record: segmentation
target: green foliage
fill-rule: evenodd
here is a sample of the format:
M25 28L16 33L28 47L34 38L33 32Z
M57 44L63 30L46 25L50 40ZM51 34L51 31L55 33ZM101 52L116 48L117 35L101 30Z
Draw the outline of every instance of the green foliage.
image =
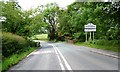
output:
M97 29L95 33L95 39L101 40L107 40L114 44L116 42L120 40L120 20L119 22L120 16L120 6L119 2L112 2L114 3L108 2L75 2L69 5L68 5L66 9L59 8L57 4L55 3L48 4L44 6L43 5L38 7L35 9L31 9L27 11L22 11L18 3L14 2L9 2L5 3L0 1L1 7L3 11L1 12L2 16L6 17L6 21L4 22L2 22L3 27L2 30L8 32L22 36L27 39L27 38L32 36L36 34L48 33L48 37L52 40L52 39L65 40L65 38L78 41L85 41L85 38L84 25L91 23L95 24L97 27ZM100 42L98 41L98 44L102 43Z
M90 42L85 43L87 42L76 42L75 45L87 46L87 47L100 49L112 51L116 52L120 52L119 46L120 48L119 43L119 42L115 40L114 42L114 40L110 41L106 40L95 40L94 43Z
M57 4L55 3L50 3L52 4L48 4L44 7L46 7L43 12L44 16L44 22L48 24L48 25L47 29L49 33L48 34L48 35L50 39L50 40L54 40L55 38L56 33L58 26L57 28L58 24L58 20L59 12L59 8Z
M116 40L95 40L95 44L98 45L102 45L107 46L111 45L112 46L119 46L120 42L120 41Z
M10 57L5 58L2 62L2 71L5 71L12 66L16 64L21 60L24 58L30 53L36 49L37 48L31 47L29 48L25 48L25 50L19 54L15 54L10 56Z
M76 39L80 41L85 41L84 26L85 25L89 23L92 23L96 25L97 27L97 31L95 33L95 38L97 39L114 40L119 40L120 38L119 34L120 32L119 28L120 22L118 21L120 18L118 17L120 17L118 12L120 11L119 2L115 4L115 3L112 4L108 2L103 3L105 2L75 2L73 3L66 8L68 9L62 10L61 11L59 18L59 23L60 23L59 25L58 32L60 32L63 34L61 35L72 37L72 39ZM108 9L106 10L102 10L107 7ZM105 12L108 11L108 13ZM117 8L119 9L114 9Z
M34 45L36 44L31 41L27 40L20 36L12 34L13 33L7 33L3 32L2 35L2 53L3 57L7 57L13 54L18 53L22 51L26 48L30 46L36 46Z
M43 19L43 15L40 13L39 8L39 7L34 10L31 9L26 11L21 10L20 5L19 7L18 3L14 2L9 2L9 1L5 3L4 2L0 2L2 10L1 15L2 16L6 18L7 19L3 22L2 23L2 31L9 32L22 36L27 37L29 37L37 33L42 33L44 32L45 34L45 26L46 24L42 21ZM38 13L39 11L39 15Z
M33 40L48 40L48 34L37 34L39 35L35 35L31 37Z
M22 13L20 9L21 8L17 6L19 5L15 2L11 2L3 3L5 2L0 2L2 5L1 9L2 7L2 14L1 12L2 16L3 16L7 19L6 20L5 22L2 22L2 27L3 29L1 30L5 31L15 33L22 27L23 27L23 24L21 24L22 22L22 14L21 16Z

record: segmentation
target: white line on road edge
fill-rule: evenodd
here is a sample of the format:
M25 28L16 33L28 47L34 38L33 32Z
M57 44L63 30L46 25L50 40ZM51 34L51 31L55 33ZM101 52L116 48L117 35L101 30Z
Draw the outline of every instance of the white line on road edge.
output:
M25 57L28 57L38 50L37 48L36 50L35 50Z
M64 62L66 67L67 67L68 70L72 70L72 69L62 54L58 49L57 47L51 44L57 51L60 55Z
M93 50L89 50L92 52L104 55L115 58L119 59L120 57L113 55L101 52Z

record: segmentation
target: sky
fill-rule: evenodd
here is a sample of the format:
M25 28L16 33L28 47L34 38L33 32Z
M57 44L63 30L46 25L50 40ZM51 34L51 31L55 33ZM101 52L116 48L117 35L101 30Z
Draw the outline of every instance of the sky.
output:
M47 5L45 4L55 2L61 7L66 8L66 6L71 4L72 3L76 1L74 0L17 0L19 4L22 8L24 10L28 10L32 8L33 9L37 7L38 6L43 5ZM2 0L4 1L10 1L8 0ZM104 0L107 1L109 0ZM0 1L1 1L1 0L0 0Z
M67 7L65 6L69 5L75 1L76 0L17 0L20 6L21 6L23 10L27 10L31 8L33 8L33 9L37 7L37 6L44 5L48 3L56 2L60 7Z

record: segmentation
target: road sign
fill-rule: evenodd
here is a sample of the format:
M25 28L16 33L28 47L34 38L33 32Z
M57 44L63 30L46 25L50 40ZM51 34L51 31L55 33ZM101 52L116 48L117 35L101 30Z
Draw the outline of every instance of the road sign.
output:
M2 22L6 20L6 17L0 16L0 22Z
M87 23L89 24L85 25L85 27L84 31L87 32L95 32L96 30L96 25L95 25L91 23Z
M96 30L96 25L95 25L91 23L87 23L89 24L85 25L84 31L86 32L86 43L87 41L87 32L90 32L90 41L91 39L91 32L93 32L93 42L94 40L94 33Z

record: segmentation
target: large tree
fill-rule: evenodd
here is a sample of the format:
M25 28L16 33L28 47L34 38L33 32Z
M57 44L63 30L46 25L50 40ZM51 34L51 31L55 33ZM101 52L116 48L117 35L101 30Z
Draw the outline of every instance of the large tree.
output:
M18 3L14 2L5 2L7 3L1 2L2 8L1 6L2 9L2 13L1 13L4 18L5 16L6 20L7 21L2 22L3 31L8 31L9 32L16 33L18 29L19 30L21 26L20 22L21 24L20 20L21 22L21 18L22 20L20 5L19 7Z
M68 9L63 10L61 16L59 18L60 26L59 24L60 28L59 26L59 31L62 32L63 35L67 35L67 36L72 37L72 39L78 38L76 39L80 40L81 38L83 42L85 40L84 36L85 38L84 32L85 34L84 29L84 25L89 23L91 22L96 25L97 25L97 30L95 34L95 37L98 39L111 39L111 40L115 39L119 39L119 35L118 37L119 31L119 16L120 18L119 14L119 3L113 4L115 3L111 4L110 2L104 2L106 3L100 2L75 2L73 3L66 8ZM104 12L103 9L105 7L109 8L105 10L108 10L106 11L107 13ZM117 7L118 9L116 9Z
M59 9L58 5L55 3L50 3L52 4L48 4L45 6L44 13L44 20L47 24L48 22L48 28L50 40L54 40L55 38L55 34L57 30L58 23Z
M33 9L25 10L25 11L21 9L21 7L17 4L19 3L12 1L13 2L6 1L8 2L0 2L2 10L1 15L1 16L6 18L7 19L3 22L2 23L2 30L4 31L13 33L21 36L28 37L32 36L34 34L40 32L38 33L43 32L41 28L43 28L41 27L45 25L45 23L43 21L43 15L40 13L41 11L40 7L36 8L37 9Z

